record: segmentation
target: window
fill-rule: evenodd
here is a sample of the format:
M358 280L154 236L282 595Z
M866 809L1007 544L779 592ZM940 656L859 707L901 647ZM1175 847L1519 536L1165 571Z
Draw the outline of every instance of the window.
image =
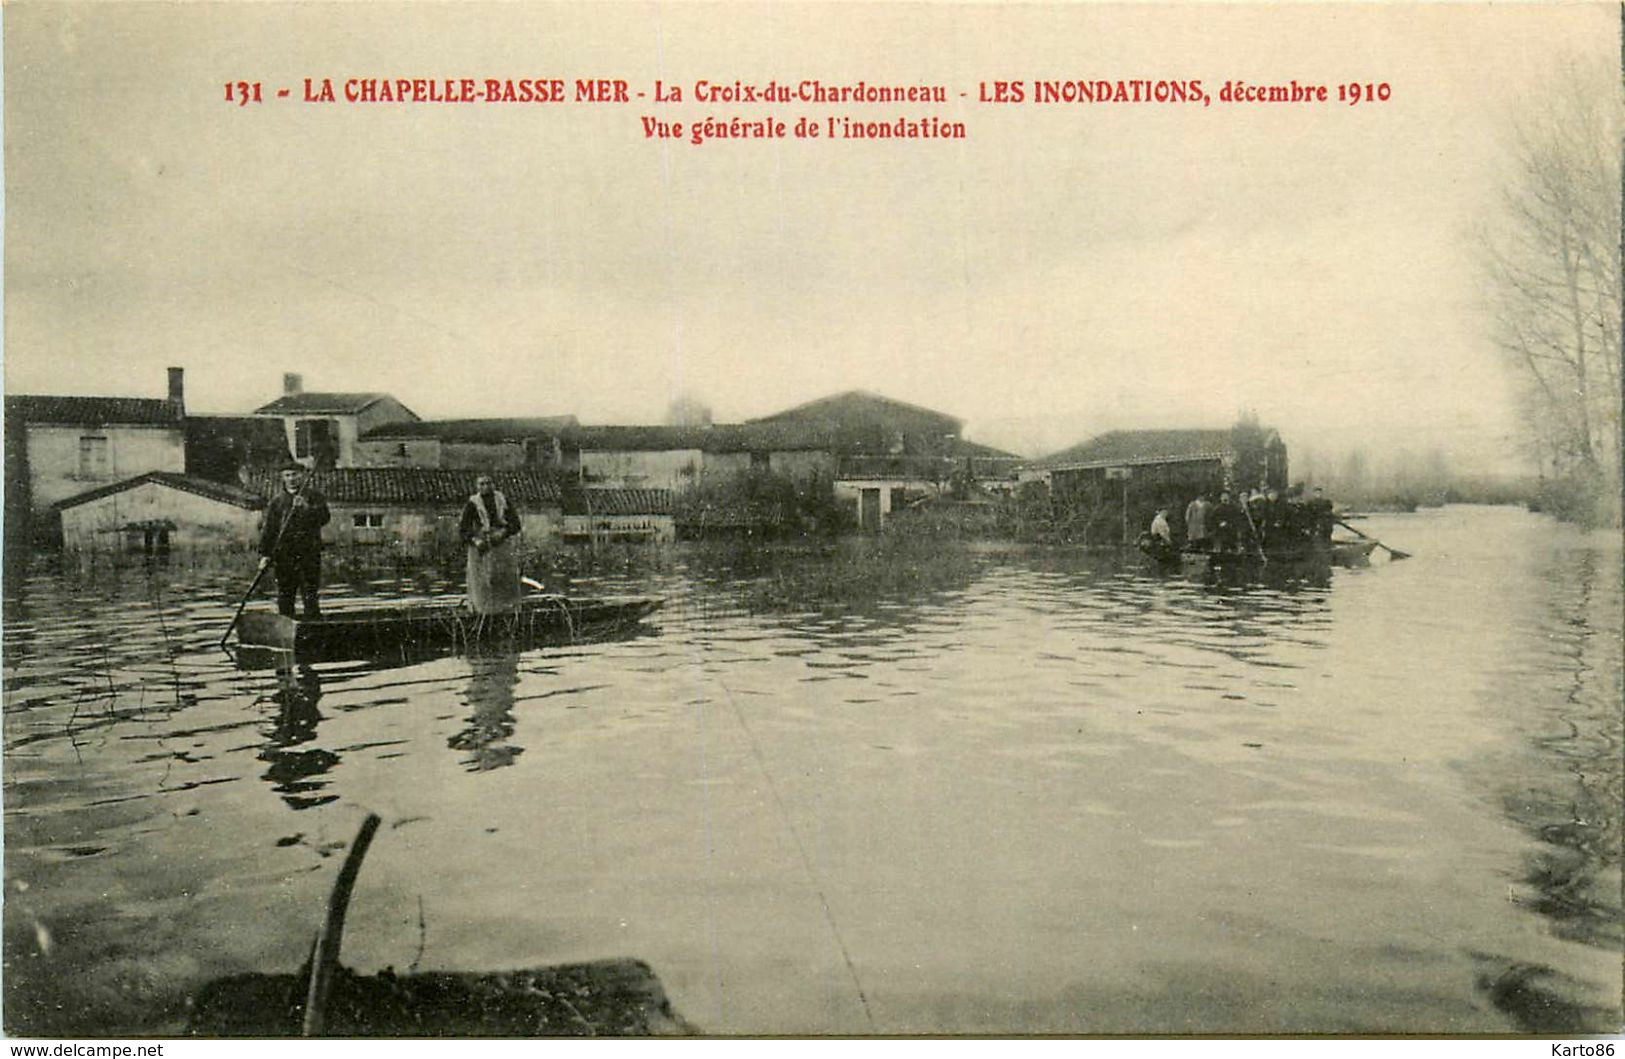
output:
M384 514L380 512L356 512L351 515L352 525L351 543L361 545L384 544L389 542L389 535L384 528Z
M110 465L108 439L104 436L82 436L79 440L79 476L83 478L104 478L110 476Z
M338 430L336 421L324 419L303 419L295 421L295 458L300 459L312 459L315 468L320 470L331 469L336 466L338 451Z

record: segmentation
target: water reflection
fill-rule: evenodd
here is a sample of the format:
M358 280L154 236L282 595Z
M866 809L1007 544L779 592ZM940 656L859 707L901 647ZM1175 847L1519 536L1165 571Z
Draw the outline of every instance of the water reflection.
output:
M323 691L320 677L312 667L286 664L276 670L277 689L270 696L279 708L267 743L258 758L270 765L262 775L292 810L307 810L337 801L338 794L326 792L327 783L319 778L329 773L341 760L339 755L323 748L295 749L314 740L322 717L317 707Z
M1622 687L1619 641L1621 614L1618 556L1583 544L1550 555L1535 574L1548 589L1543 608L1535 615L1540 657L1530 670L1513 670L1497 692L1520 706L1517 719L1529 752L1510 767L1499 799L1506 814L1534 840L1525 856L1517 900L1546 919L1557 938L1619 950L1625 943L1625 924L1621 918L1621 812L1625 805L1625 761L1621 761ZM1554 1032L1573 1025L1616 1028L1621 1012L1618 1006L1597 1008L1570 999L1583 994L1560 970L1543 963L1502 954L1479 981L1494 1003L1531 1032Z
M468 754L461 761L469 771L484 772L512 765L524 749L508 742L515 732L514 708L515 688L519 681L517 652L496 650L474 650L467 655L469 675L464 701L472 711L464 728L449 738L448 747Z
M1420 557L1394 568L1231 579L1162 576L1118 555L939 548L874 577L867 542L826 570L824 554L677 557L661 572L576 585L581 594L659 594L669 601L654 625L599 643L525 651L425 652L289 667L284 656L233 667L214 646L242 584L174 568L119 578L34 577L6 605L6 881L26 880L28 903L6 902L7 959L34 958L31 917L56 928L111 891L151 890L92 928L54 931L76 967L120 967L139 899L168 916L173 893L208 894L196 914L177 916L165 953L209 953L211 975L254 968L272 943L253 927L302 886L320 902L308 843L274 844L292 808L311 843L350 833L358 804L411 824L368 871L397 889L358 906L411 922L413 892L448 894L441 923L430 908L432 959L470 970L516 965L519 936L646 955L672 986L677 1007L709 1032L1564 1032L1609 1025L1596 966L1617 963L1621 771L1618 553L1569 540L1521 512L1408 517L1391 537ZM30 1004L70 1030L83 985L63 974L29 980ZM382 966L419 942L358 929L356 956ZM561 807L556 828L526 827L535 803ZM180 962L161 981L182 991L199 969ZM557 897L538 903L510 883L518 875ZM874 1022L850 993L860 978Z

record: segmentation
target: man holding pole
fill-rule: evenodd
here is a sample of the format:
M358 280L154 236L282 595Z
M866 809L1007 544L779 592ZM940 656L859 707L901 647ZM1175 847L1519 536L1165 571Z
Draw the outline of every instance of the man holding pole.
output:
M308 472L301 464L289 463L280 470L281 488L267 505L259 545L260 571L272 566L278 585L278 610L282 615L293 617L295 595L302 596L304 618L320 617L319 594L321 570L322 527L331 519L325 497L308 485Z

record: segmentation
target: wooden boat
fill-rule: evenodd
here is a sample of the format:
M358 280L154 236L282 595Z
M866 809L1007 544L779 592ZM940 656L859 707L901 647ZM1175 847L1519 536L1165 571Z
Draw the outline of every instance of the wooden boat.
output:
M633 625L660 607L663 601L648 597L573 598L553 595L524 597L519 608L508 614L478 615L457 601L335 611L314 619L297 619L270 612L244 612L237 626L240 646L293 652L330 659L364 657L386 651L456 647L466 644L528 644L546 640L575 641L602 637Z
M1370 555L1377 545L1376 541L1346 540L1322 541L1317 540L1269 550L1262 557L1256 550L1249 552L1182 552L1179 557L1180 566L1187 573L1217 568L1249 568L1275 564L1283 566L1327 566L1356 567L1369 565Z

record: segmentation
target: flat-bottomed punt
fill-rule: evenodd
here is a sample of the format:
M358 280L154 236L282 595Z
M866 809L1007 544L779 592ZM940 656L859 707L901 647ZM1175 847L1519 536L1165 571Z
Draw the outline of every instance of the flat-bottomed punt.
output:
M362 657L385 651L456 647L468 644L512 644L520 646L546 640L570 642L604 637L633 626L660 607L662 600L649 597L572 598L550 594L523 598L520 607L511 613L480 615L460 602L443 602L335 611L314 619L297 619L270 612L245 612L238 623L239 643L245 647L294 652L331 658Z
M1173 562L1173 567L1190 574L1222 569L1230 571L1251 571L1271 566L1293 568L1360 567L1369 565L1376 542L1364 541L1335 540L1306 542L1270 549L1262 556L1255 550L1251 552L1181 552Z

